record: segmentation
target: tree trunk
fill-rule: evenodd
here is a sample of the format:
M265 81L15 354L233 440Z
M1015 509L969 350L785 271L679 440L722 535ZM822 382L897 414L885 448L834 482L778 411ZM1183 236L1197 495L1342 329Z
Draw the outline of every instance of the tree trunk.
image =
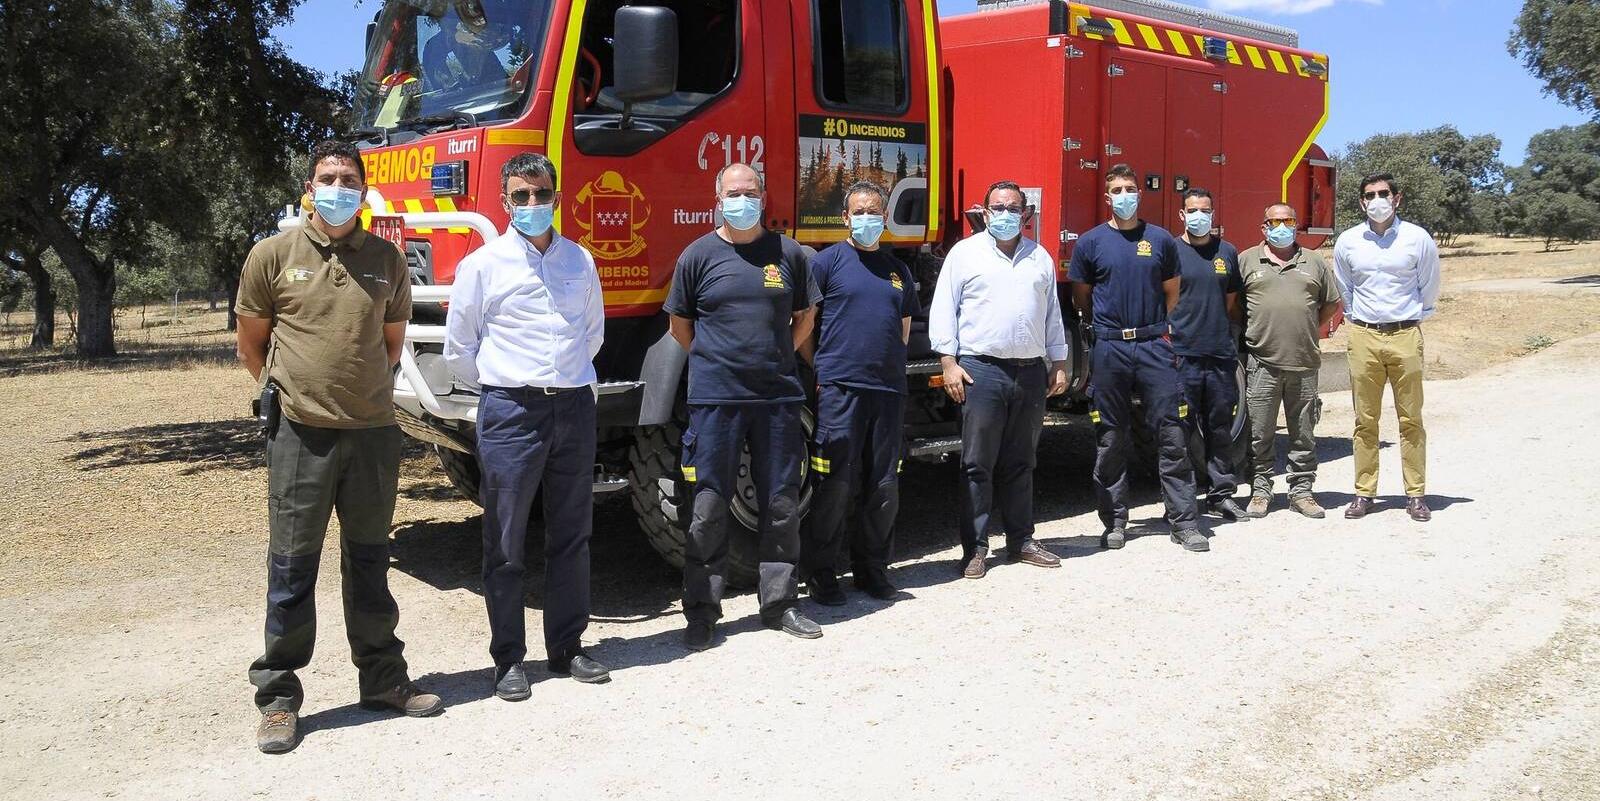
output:
M24 253L23 271L33 283L34 293L34 309L35 321L29 349L47 349L54 346L55 327L56 295L51 276L44 268L38 253Z
M232 332L237 330L236 298L239 287L239 273L235 271L226 274L224 281L226 286L227 298L227 315L226 330Z
M76 325L77 355L81 358L104 358L116 355L113 325L114 299L116 285L114 263L110 258L100 259L81 242L76 232L58 216L30 208L35 226L44 243L49 245L61 260L63 266L73 277L78 296L78 319Z

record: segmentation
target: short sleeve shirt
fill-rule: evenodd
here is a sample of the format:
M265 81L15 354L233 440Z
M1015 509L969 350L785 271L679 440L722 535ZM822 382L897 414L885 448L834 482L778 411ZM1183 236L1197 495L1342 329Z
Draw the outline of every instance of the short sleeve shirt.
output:
M903 337L903 319L921 312L910 268L885 249L863 251L845 241L829 246L811 260L811 270L820 291L818 348L816 354L817 379L821 383L835 383L863 389L894 391L904 395L908 389L905 374L907 350Z
M1301 248L1289 262L1281 265L1274 260L1265 245L1259 245L1246 251L1240 258L1246 313L1246 345L1254 358L1271 367L1287 370L1307 370L1319 368L1321 364L1318 323L1320 311L1324 305L1340 301L1340 291L1328 261L1318 252Z
M1196 246L1180 239L1176 242L1179 255L1181 284L1179 302L1171 314L1174 352L1180 355L1219 358L1235 358L1236 348L1227 314L1226 294L1241 292L1242 284L1237 251L1234 246L1213 236L1206 244Z
M359 229L335 243L309 223L258 242L248 254L240 278L235 310L241 315L272 320L272 334L265 374L280 386L283 413L294 422L325 428L365 428L394 425L393 380L383 333L384 324L409 321L411 314L411 284L404 256L388 241Z
M1075 245L1069 267L1069 280L1092 285L1092 323L1095 327L1116 329L1136 328L1159 324L1167 321L1166 298L1162 283L1178 275L1179 257L1176 239L1161 227L1141 221L1136 228L1125 231L1114 228L1109 223L1099 225L1080 236Z
M748 404L804 401L805 393L797 376L791 326L792 315L816 304L820 294L802 249L793 239L769 231L752 243L734 246L713 231L692 242L679 257L664 309L670 314L694 320L695 326L688 366L688 402L695 404Z

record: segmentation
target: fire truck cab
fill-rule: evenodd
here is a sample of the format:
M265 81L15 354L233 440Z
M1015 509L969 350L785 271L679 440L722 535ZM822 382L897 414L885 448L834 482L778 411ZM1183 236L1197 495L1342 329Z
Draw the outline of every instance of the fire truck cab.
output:
M670 339L662 307L680 251L716 225L713 176L728 163L746 162L764 176L766 225L817 249L844 239L843 190L856 180L872 179L891 192L885 241L913 266L924 305L931 297L944 246L982 225L964 216L990 182L1006 177L1024 186L1037 213L1028 232L1066 263L1074 234L1104 220L1097 182L1110 163L1129 160L1145 177L1147 219L1171 226L1182 188L1204 184L1216 192L1225 233L1253 244L1254 221L1267 200L1285 198L1302 210L1306 244L1316 244L1331 223L1331 175L1312 141L1326 113L1326 58L1297 48L1290 32L1156 0L982 2L978 13L939 20L934 0L662 0L639 6L621 0L388 0L367 30L367 62L358 82L352 136L363 150L372 226L407 252L418 306L394 390L401 426L433 447L455 486L476 500L476 390L453 379L441 360L443 305L459 259L508 226L500 195L501 166L516 153L541 151L556 165L561 196L555 227L594 255L604 290L607 341L595 361L602 383L596 492L627 490L651 544L672 562L681 563L688 491L678 467L686 354ZM959 447L958 414L936 383L937 363L920 320L913 334L906 435L911 458L939 458ZM753 538L734 538L735 581L754 572ZM754 528L753 491L733 499L734 517ZM1087 374L1075 358L1072 403L1081 404Z

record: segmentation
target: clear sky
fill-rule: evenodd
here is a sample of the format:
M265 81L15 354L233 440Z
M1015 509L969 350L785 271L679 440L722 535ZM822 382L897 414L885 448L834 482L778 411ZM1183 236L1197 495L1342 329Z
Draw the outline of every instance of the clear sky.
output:
M1319 141L1331 151L1374 133L1420 130L1450 123L1468 134L1493 133L1503 140L1502 159L1511 164L1522 163L1528 138L1542 129L1586 121L1582 115L1541 94L1540 86L1504 48L1521 0L1192 0L1197 4L1294 28L1300 32L1302 47L1330 55L1333 111ZM329 72L357 68L361 62L364 26L382 4L377 0L310 0L300 7L292 24L280 28L277 33L293 56L316 69ZM951 0L939 4L944 15L972 12L975 0Z

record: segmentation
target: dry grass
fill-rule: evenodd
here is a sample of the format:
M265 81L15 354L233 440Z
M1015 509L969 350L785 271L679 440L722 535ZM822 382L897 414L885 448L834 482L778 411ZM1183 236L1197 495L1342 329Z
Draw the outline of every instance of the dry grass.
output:
M28 350L34 319L32 312L17 312L0 317L0 377L68 369L112 370L148 369L191 369L195 367L232 364L234 335L226 329L226 307L213 312L205 302L182 302L175 309L168 304L117 310L114 321L118 357L106 360L86 361L76 358L71 319L66 314L58 313L56 319L56 346L48 350Z

